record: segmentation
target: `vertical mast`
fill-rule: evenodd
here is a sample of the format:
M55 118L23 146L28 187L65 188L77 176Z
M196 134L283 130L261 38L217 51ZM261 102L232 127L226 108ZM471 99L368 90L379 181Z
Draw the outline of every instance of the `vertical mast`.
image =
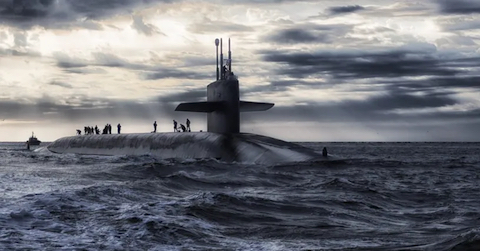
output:
M215 39L216 51L216 80L219 80L219 60L218 56L219 57L218 53L219 39L217 39L219 38Z
M220 68L221 74L221 78L223 81L224 77L224 70L223 65L224 67L223 58L223 42L221 37L220 42L220 58L221 70Z
M233 72L231 70L231 50L230 43L230 39L229 37L228 44L228 69L229 73Z

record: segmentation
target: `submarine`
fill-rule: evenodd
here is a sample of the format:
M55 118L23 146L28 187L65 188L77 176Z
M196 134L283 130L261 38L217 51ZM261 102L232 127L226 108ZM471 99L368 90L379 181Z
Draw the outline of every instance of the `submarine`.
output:
M182 103L176 107L175 111L186 112L198 112L207 114L207 132L138 133L89 135L79 135L61 138L56 140L46 147L53 153L65 154L106 155L149 155L164 159L216 159L221 161L262 164L277 164L281 163L326 160L332 157L324 153L320 153L297 144L261 135L240 132L240 112L249 112L266 111L273 107L273 103L245 101L240 100L239 80L232 70L232 56L229 38L228 43L228 59L224 60L222 39L216 39L216 80L207 86L207 101ZM219 43L220 45L220 60L219 57Z

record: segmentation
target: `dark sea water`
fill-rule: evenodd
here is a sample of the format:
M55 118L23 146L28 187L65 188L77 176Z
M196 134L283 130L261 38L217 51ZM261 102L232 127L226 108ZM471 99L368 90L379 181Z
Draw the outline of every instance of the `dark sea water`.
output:
M436 250L480 250L480 143L302 143L319 151L326 145L330 153L342 160L331 162L310 162L266 166L205 160L201 161L159 160L149 156L132 157L124 156L108 157L52 154L43 147L27 152L22 143L0 143L0 250Z

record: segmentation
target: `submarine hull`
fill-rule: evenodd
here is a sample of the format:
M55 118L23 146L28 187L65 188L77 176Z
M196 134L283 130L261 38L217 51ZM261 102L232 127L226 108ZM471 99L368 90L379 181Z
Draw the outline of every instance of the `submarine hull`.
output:
M48 150L55 153L67 153L93 155L150 155L164 159L176 158L181 159L196 159L215 158L223 161L264 164L271 164L289 162L296 162L325 159L322 155L308 148L292 143L260 135L243 133L233 134L225 134L206 132L187 132L183 133L149 133L127 134L81 135L61 138L48 145Z

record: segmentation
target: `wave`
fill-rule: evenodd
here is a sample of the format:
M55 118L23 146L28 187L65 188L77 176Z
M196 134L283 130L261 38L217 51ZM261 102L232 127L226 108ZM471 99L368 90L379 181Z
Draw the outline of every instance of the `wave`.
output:
M480 216L477 195L479 191L476 157L442 156L421 158L394 155L397 147L389 154L367 155L363 149L354 154L340 153L336 156L347 156L333 162L307 161L275 165L222 162L216 159L163 159L150 155L128 156L96 156L69 154L60 155L42 151L0 151L0 188L5 194L0 200L0 250L32 250L65 248L91 250L103 249L178 250L435 250L478 250L480 242L477 220Z
M466 230L460 233L453 237L448 238L439 242L421 246L422 249L427 250L450 251L476 251L480 250L480 232L478 228Z

